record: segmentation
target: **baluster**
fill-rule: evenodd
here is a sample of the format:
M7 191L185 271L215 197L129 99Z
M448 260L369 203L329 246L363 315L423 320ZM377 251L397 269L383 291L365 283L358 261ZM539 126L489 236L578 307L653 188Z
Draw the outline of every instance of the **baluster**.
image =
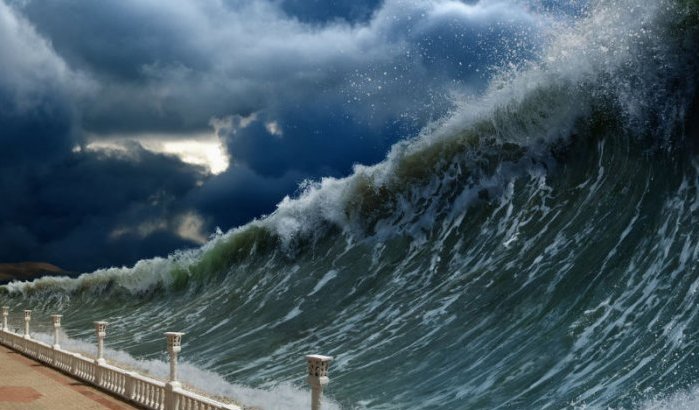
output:
M124 393L127 399L129 400L134 399L135 401L135 386L136 384L133 378L133 374L132 373L128 373L125 377L124 384Z
M138 403L142 403L141 398L141 385L139 380L134 380L134 400Z

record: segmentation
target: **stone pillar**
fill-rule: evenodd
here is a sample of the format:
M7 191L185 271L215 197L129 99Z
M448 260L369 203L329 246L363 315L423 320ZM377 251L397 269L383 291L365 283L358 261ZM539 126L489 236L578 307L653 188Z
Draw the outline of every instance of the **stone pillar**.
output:
M97 356L95 363L100 364L105 364L104 353L104 339L106 335L106 329L109 322L102 321L94 322L95 326L96 333L98 345Z
M308 365L308 373L307 382L311 385L312 395L311 410L321 410L322 394L324 386L329 383L328 372L329 365L333 358L328 356L318 355L307 355L306 358Z
M8 322L9 311L9 307L7 306L3 306L2 309L2 330L6 332L9 331Z
M97 357L94 362L94 367L95 383L97 386L101 386L102 380L102 370L101 368L106 362L104 358L104 339L106 335L106 329L109 322L102 321L94 322L98 344Z
M30 339L30 326L31 316L32 310L24 310L24 323L25 321L24 338L26 339Z
M175 410L179 408L178 397L175 393L181 388L181 384L177 379L177 360L178 354L181 350L181 340L184 333L180 332L166 332L165 335L167 339L167 345L170 361L170 373L169 380L165 387L165 410Z
M51 315L52 321L53 319L54 334L54 338L53 349L58 349L60 348L59 341L59 334L61 326L61 321L62 315L54 314L55 315Z

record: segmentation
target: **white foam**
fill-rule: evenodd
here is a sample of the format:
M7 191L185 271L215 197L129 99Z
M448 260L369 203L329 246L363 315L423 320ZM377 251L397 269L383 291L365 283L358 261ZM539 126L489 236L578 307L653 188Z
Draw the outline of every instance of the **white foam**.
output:
M696 386L690 389L676 393L668 397L651 399L643 403L639 408L639 410L694 410L699 409L699 387Z

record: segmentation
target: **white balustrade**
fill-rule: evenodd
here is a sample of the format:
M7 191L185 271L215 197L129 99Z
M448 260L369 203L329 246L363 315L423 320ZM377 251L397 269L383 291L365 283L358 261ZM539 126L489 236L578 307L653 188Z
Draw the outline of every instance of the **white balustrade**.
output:
M225 404L183 389L177 377L177 356L181 349L181 340L183 333L175 332L166 333L170 358L170 377L167 383L157 380L107 364L104 358L104 339L106 335L107 322L95 322L95 329L98 340L98 354L95 360L62 349L59 344L58 334L61 324L61 315L52 315L54 330L54 343L51 345L29 338L29 322L31 318L31 310L25 310L25 330L23 335L10 331L7 322L10 308L3 307L3 325L0 329L0 343L44 363L147 409L160 410L242 410L237 405Z
M170 375L167 383L153 379L107 364L104 358L104 340L108 323L103 321L94 323L98 342L97 358L93 360L78 354L61 349L59 343L59 333L61 325L61 315L52 315L54 334L53 345L30 339L29 333L29 323L31 319L31 310L24 310L24 336L10 331L8 325L9 308L5 306L2 309L3 321L0 330L0 343L65 372L145 408L156 410L242 410L237 406L220 402L183 389L178 379L177 368L177 359L180 352L183 332L166 332L167 346L170 359ZM328 370L333 357L318 355L306 355L308 370L307 382L311 385L312 395L311 410L321 410L323 388L329 383Z

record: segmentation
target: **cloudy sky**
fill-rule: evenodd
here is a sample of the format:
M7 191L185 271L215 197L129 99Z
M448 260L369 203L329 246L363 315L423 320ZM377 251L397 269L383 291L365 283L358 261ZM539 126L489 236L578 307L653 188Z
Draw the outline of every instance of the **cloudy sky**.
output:
M224 231L272 211L285 194L293 196L302 180L350 174L353 164L380 162L393 142L413 136L430 121L445 115L460 96L482 92L495 68L534 59L555 26L583 10L584 1L522 0L127 0L0 0L0 262L47 261L76 272L123 264L201 244L218 226Z

